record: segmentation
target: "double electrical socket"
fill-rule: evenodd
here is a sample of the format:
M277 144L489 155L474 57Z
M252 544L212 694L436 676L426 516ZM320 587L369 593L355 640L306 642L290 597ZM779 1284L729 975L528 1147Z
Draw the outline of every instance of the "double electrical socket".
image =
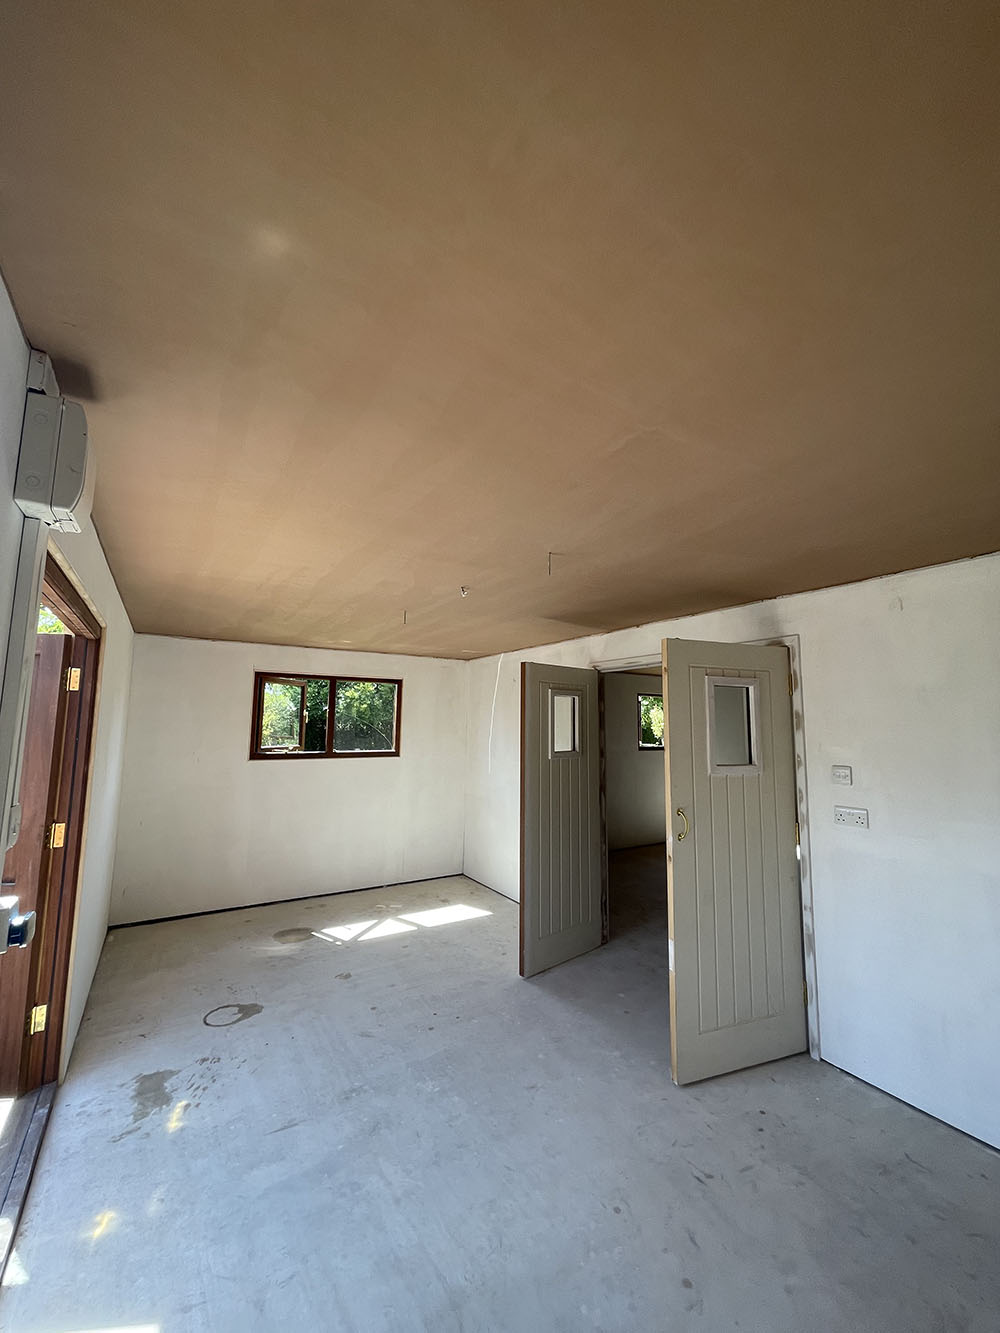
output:
M864 808L858 808L835 806L834 811L835 824L853 827L868 828L869 824L868 810Z

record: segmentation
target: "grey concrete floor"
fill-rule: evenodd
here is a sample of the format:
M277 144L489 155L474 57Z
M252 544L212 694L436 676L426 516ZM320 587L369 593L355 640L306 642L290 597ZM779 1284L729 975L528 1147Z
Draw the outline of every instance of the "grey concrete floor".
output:
M615 856L614 929L610 945L527 983L517 978L516 905L461 877L116 931L106 946L69 1076L59 1096L0 1303L0 1326L11 1333L324 1331L370 1333L730 1330L788 1333L996 1333L1000 1326L998 1158L993 1151L830 1067L799 1057L683 1090L671 1086L667 1064L662 848ZM351 939L313 934L462 903L491 914Z

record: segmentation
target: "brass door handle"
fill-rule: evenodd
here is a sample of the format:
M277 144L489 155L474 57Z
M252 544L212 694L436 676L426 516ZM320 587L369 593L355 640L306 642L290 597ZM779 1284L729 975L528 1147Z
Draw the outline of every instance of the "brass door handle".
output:
M677 816L683 819L684 823L684 829L677 836L678 842L683 840L688 834L690 827L688 819L683 808L678 807L676 811Z

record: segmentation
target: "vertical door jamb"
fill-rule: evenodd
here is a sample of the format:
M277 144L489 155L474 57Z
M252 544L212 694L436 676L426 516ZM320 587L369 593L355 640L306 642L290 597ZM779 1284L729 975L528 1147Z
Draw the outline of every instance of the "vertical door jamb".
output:
M610 902L608 844L606 815L607 801L606 776L605 679L604 672L598 672L598 731L599 753L598 765L599 777L599 809L601 876L601 915L602 919L601 944L606 945L610 939Z
M785 645L789 653L790 680L797 816L799 835L799 874L802 914L803 959L806 990L807 1028L810 1057L816 1060L821 1060L821 1037L813 904L813 885L811 869L808 792L800 638L798 633L745 641L760 646Z

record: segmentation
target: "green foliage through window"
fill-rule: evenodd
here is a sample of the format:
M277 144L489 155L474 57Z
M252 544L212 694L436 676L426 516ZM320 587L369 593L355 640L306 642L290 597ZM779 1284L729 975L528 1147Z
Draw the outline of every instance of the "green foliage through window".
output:
M664 716L662 695L638 695L639 713L639 748L663 748Z
M336 751L385 751L395 749L396 683L356 680L338 680L336 684L334 729L334 742Z
M397 723L401 682L327 677L281 676L258 673L255 701L256 717L252 755L278 757L291 755L398 754ZM334 692L334 718L330 718L331 688Z
M264 685L261 724L261 747L265 749L286 748L297 748L300 742L303 693L302 686L283 682L267 681Z
M72 633L49 607L44 605L40 607L37 633L56 634L64 635Z

